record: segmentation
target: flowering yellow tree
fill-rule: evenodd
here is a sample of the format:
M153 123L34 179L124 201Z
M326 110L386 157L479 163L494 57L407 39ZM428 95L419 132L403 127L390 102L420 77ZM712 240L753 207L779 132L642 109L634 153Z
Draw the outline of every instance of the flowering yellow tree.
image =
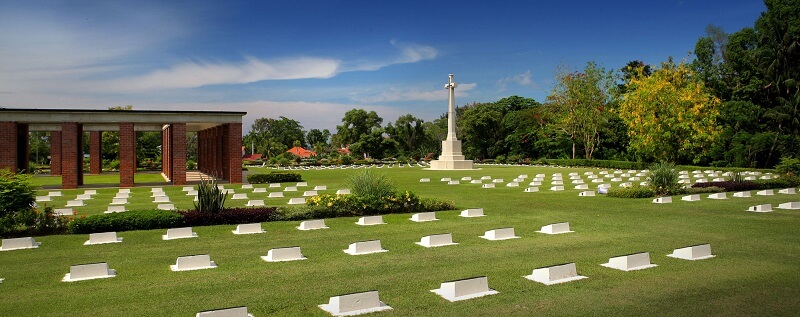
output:
M664 63L649 76L633 76L627 84L627 88L617 111L627 126L630 139L630 149L642 158L680 163L685 161L698 162L706 155L713 142L718 139L721 129L716 122L719 115L720 100L711 94L702 82L685 63L676 65L671 59Z

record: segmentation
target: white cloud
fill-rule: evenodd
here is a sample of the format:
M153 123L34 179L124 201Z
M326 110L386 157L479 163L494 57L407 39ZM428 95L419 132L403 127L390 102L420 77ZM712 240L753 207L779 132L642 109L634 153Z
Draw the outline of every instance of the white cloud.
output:
M531 79L532 75L530 70L527 70L526 72L512 76L503 78L497 81L497 87L498 85L501 92L506 90L509 83L514 83L521 86L525 86L533 88L537 88L539 86Z
M342 72L359 71L374 71L391 65L420 62L421 61L435 59L438 55L438 50L432 47L408 42L403 42L396 40L391 40L390 43L396 48L400 50L400 55L383 60L369 61L356 61L343 66Z
M404 89L390 88L385 91L371 96L356 96L350 97L356 101L366 103L375 103L401 101L426 101L447 100L449 97L447 90L443 88L435 90L409 89ZM468 83L464 84L459 84L456 89L456 97L464 97L469 96L469 91L473 90L478 85L475 83Z

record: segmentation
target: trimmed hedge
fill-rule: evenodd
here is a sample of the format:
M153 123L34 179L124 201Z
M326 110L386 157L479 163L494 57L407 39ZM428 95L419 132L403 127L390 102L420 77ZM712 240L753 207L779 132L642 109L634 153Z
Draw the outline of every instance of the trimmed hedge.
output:
M302 177L300 173L292 172L272 172L268 174L252 174L247 176L247 181L252 184L278 183L287 182L298 182L302 181Z
M641 186L631 186L633 187L621 188L623 187L611 188L609 189L607 194L609 197L626 198L651 198L655 196L655 194L649 187Z
M800 177L781 177L781 178L765 180L745 181L738 182L730 181L716 182L696 183L692 185L692 188L719 187L724 189L726 191L741 191L754 190L771 189L793 187L800 186Z
M216 225L235 224L254 223L267 222L275 219L276 208L272 207L259 207L257 208L227 208L215 213L202 212L194 210L192 211L183 211L179 213L183 218L183 225L188 226L207 226Z
M573 167L591 167L606 168L636 170L642 170L647 169L650 163L624 161L602 160L572 159L542 159L537 162L544 164Z
M172 211L156 210L141 210L139 211L131 211L98 215L75 219L68 224L68 233L77 234L118 231L142 230L172 228L183 225L183 217L178 213Z

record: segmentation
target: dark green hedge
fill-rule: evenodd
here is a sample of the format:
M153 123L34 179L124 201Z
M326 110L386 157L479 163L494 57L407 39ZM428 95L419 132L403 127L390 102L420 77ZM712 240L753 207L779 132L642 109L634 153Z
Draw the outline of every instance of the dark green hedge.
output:
M272 172L268 174L252 174L247 176L247 181L252 184L278 183L287 182L298 182L302 181L302 177L300 173L292 172Z
M159 229L179 227L183 225L183 217L178 213L172 211L156 210L142 210L138 211L131 211L98 215L94 215L84 218L77 218L68 224L68 232L74 234L81 234L102 232Z
M591 167L636 170L641 170L646 169L652 164L648 163L639 162L619 161L605 160L567 159L540 159L537 163L548 165L554 165L572 167Z

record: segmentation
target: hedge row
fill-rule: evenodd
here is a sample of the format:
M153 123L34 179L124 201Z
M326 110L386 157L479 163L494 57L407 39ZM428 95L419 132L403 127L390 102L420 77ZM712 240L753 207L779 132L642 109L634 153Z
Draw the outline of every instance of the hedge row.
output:
M725 191L739 191L756 190L769 189L784 188L800 186L800 177L781 177L781 178L765 180L745 181L738 182L730 181L716 182L696 183L692 185L692 188L719 187L725 189Z
M299 182L303 180L301 174L294 172L272 172L268 174L252 174L247 176L247 181L252 184L278 183L287 182Z
M646 169L652 164L648 163L623 161L603 160L571 159L542 159L535 162L539 164L564 166L569 167L587 167L608 168L615 169L638 170Z
M213 225L255 223L265 222L274 220L276 208L272 207L260 207L256 208L227 208L215 213L207 213L194 210L190 211L185 211L179 212L183 217L183 225L188 226L209 226Z
M185 226L201 226L263 222L273 220L277 208L271 207L261 207L259 208L229 208L217 213L205 213L197 211L189 211L179 212L159 210L144 210L96 215L75 219L68 224L67 233L82 234L102 232L116 232L136 230L164 229Z

